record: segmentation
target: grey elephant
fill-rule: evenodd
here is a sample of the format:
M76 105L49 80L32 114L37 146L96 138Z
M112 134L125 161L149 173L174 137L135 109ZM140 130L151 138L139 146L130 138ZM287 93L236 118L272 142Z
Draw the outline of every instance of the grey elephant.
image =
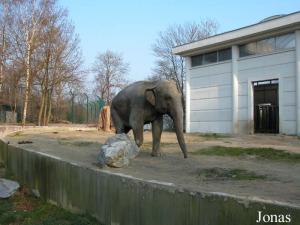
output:
M143 138L144 124L152 123L153 146L151 156L158 156L160 153L160 145L161 135L163 128L163 115L168 114L173 120L178 142L185 158L187 158L187 151L183 133L183 102L182 96L174 81L169 81L164 80L160 81L142 81L136 82L126 87L117 94L112 101L111 110L112 119L117 133L128 133L132 128L135 141L139 148L143 143Z

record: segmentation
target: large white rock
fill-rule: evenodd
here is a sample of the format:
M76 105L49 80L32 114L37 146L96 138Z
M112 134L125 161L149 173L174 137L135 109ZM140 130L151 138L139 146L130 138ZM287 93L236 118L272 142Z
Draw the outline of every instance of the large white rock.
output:
M106 142L101 147L100 152L98 156L98 162L99 162L101 166L107 165L111 167L121 167L129 165L130 159L131 159L135 158L138 154L139 153L139 149L137 145L125 134L116 134L115 136L108 138Z
M20 186L18 185L20 184L14 181L9 180L1 178L0 179L0 198L8 198L14 194Z

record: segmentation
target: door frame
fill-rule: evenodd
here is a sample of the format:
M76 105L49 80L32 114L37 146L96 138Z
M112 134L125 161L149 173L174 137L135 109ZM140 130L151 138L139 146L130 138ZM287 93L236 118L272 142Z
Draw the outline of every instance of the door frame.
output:
M279 133L282 133L282 121L281 117L283 108L281 99L283 95L283 88L281 84L282 84L282 78L281 78L277 75L254 75L250 77L248 77L248 131L250 134L254 134L254 93L253 82L258 81L269 80L278 79L278 93L279 121Z

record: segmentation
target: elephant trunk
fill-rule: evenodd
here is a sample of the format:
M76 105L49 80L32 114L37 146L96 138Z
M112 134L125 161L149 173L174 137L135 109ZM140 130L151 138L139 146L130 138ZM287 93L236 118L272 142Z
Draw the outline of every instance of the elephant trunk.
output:
M174 125L175 127L175 131L177 136L178 142L183 153L185 159L186 157L187 159L187 150L184 138L183 129L183 110L181 105L177 105L175 108L175 110L172 110L171 113L170 113L173 120Z

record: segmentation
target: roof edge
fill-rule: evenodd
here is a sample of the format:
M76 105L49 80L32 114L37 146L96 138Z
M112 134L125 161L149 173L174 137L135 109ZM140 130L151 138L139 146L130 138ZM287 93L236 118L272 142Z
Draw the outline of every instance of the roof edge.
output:
M300 11L297 11L278 18L271 19L266 21L260 22L247 26L236 29L218 34L209 37L201 40L192 42L177 46L172 49L172 53L176 55L184 55L190 52L196 51L200 49L212 48L213 46L220 45L223 43L233 42L240 39L246 38L252 35L265 33L283 28L289 27L298 24L300 25Z

